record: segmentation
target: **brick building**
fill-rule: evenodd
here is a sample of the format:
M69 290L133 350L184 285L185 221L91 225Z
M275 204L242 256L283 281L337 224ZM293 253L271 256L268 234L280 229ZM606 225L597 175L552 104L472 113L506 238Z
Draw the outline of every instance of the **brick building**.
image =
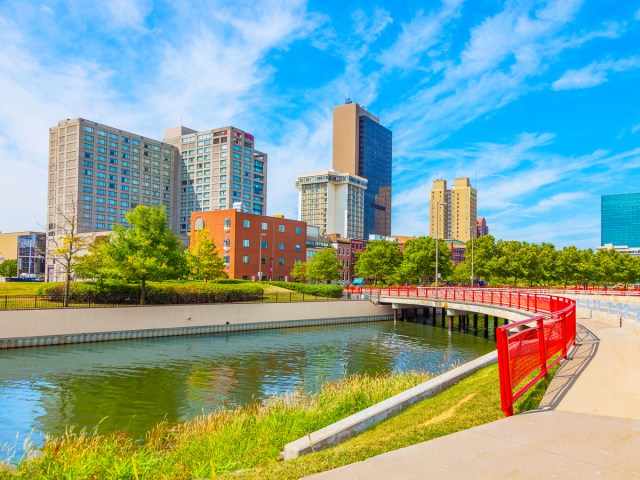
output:
M265 280L276 280L285 281L290 280L290 272L295 262L306 261L307 226L305 222L277 217L270 217L246 213L233 209L191 213L191 232L208 228L210 237L218 248L227 265L226 270L229 278L255 280L260 276ZM192 245L196 236L191 235Z

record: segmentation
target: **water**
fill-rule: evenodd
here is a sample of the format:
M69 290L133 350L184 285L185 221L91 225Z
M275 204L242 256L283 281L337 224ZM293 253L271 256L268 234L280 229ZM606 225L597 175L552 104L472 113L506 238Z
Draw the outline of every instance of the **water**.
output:
M241 405L297 390L316 393L324 381L338 380L346 374L421 371L437 373L493 350L494 343L479 337L457 333L449 336L445 329L412 323L377 322L334 326L260 331L241 333L178 337L17 349L0 351L0 446L0 460L20 457L25 439L41 445L45 433L61 434L67 425L92 428L99 424L99 433L125 429L134 438L144 438L145 432L162 420L174 422L190 419L197 415L214 411L221 406Z

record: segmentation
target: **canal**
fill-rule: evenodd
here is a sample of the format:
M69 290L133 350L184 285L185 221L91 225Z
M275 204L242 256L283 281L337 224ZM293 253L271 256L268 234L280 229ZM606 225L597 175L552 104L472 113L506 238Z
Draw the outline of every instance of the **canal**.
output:
M298 390L316 393L324 382L337 380L348 374L403 372L414 370L438 373L494 350L494 342L475 335L454 332L451 336L443 328L408 322L373 322L359 324L257 331L242 333L178 337L4 350L0 353L0 461L12 457L16 460L22 454L24 440L29 437L35 445L41 444L45 433L60 434L69 426L93 428L97 425L100 433L123 429L136 438L144 438L144 433L160 421L176 422L214 411L222 406L237 406Z

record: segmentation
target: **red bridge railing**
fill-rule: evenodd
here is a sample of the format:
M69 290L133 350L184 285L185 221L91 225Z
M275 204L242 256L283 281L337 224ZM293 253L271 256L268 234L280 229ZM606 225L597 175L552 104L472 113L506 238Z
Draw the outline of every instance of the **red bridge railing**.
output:
M496 330L496 336L501 395L501 407L507 416L512 415L514 402L519 398L541 378L548 376L548 370L567 356L568 349L575 343L576 329L575 300L555 295L534 293L516 289L460 288L439 288L437 299L505 306L541 314L532 318L508 324ZM436 299L435 288L421 288L401 287L399 288L355 288L352 292L379 296L406 297Z

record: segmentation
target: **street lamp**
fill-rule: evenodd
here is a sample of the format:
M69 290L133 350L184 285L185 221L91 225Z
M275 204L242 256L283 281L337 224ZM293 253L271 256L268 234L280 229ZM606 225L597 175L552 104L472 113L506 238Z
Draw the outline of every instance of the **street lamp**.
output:
M258 277L258 281L261 281L262 277L262 237L267 235L265 234L267 233L262 233L260 234L259 247L259 256Z
M472 250L471 255L471 274L470 278L471 282L471 286L473 289L474 285L474 242L475 234L472 234L472 229L475 227L471 226L469 226L466 228L470 231L471 241ZM477 225L475 228L476 228L477 231Z
M438 299L438 285L439 277L438 279L439 255L439 207L447 205L447 202L438 202L436 206L436 236L435 240L436 244L435 273L435 298Z

